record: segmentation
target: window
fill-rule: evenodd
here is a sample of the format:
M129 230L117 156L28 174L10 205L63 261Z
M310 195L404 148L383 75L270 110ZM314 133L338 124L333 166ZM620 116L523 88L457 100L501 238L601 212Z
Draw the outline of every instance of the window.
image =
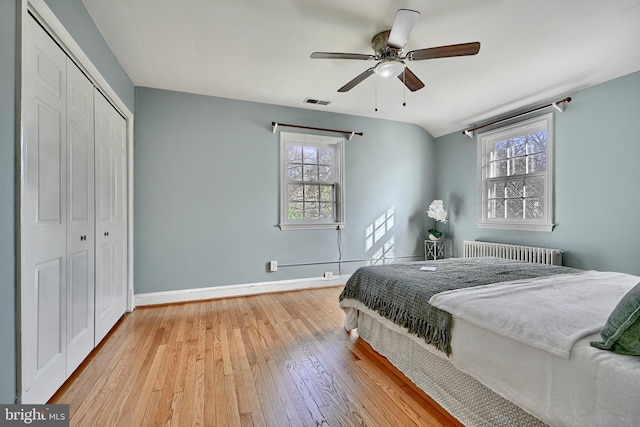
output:
M553 114L547 114L523 122L487 132L478 135L478 226L482 228L491 228L538 231L551 231L553 227L553 175Z
M281 180L281 191L280 228L284 230L295 229L308 229L341 228L344 224L344 138L282 132L280 136Z

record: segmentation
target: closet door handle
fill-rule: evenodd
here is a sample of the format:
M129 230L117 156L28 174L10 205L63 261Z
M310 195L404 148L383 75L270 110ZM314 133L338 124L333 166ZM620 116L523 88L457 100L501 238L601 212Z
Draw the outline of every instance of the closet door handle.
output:
M104 236L108 237L109 236L109 232L104 232Z

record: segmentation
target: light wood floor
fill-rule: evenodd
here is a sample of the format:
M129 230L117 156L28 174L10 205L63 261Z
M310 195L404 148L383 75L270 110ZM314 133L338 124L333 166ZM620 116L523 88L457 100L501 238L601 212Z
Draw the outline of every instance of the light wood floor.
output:
M327 288L163 306L139 308L125 317L49 402L70 404L71 426L146 426L151 425L196 426L461 426L457 422L437 408L401 374L354 334L347 334L342 327L343 315L336 302L342 287Z

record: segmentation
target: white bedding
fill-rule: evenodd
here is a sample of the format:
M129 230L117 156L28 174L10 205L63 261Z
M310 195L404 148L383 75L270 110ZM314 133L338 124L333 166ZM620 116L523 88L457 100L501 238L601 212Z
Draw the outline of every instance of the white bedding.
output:
M606 322L609 315L624 295L640 281L640 277L616 272L585 271L579 273L565 274L492 284L488 285L442 292L433 296L428 303L470 323L509 338L549 352L565 359L569 359L572 346L581 338L600 331Z

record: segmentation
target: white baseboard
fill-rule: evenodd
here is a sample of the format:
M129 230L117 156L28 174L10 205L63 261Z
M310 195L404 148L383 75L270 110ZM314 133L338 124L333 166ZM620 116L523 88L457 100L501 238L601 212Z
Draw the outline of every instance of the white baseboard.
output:
M350 275L341 275L328 278L310 278L258 283L231 285L214 287L190 289L140 294L134 295L134 300L135 306L157 305L175 303L233 297L287 291L335 286L345 284Z

